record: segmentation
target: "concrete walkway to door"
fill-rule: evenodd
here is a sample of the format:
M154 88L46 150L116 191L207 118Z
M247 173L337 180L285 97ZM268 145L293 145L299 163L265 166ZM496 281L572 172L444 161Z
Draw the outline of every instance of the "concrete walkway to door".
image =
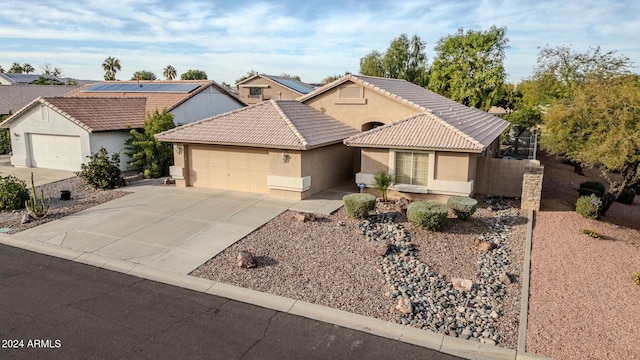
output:
M16 240L28 242L40 242L84 252L87 256L96 255L120 263L124 261L134 266L141 265L183 274L187 274L226 248L286 210L297 201L271 198L265 195L215 190L144 185L123 188L134 193L46 224L10 236Z

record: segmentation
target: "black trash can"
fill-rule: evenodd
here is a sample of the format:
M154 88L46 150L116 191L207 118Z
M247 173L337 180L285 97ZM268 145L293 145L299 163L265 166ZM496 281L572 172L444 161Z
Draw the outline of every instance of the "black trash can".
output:
M70 200L71 196L71 192L67 190L62 190L60 193L60 200Z

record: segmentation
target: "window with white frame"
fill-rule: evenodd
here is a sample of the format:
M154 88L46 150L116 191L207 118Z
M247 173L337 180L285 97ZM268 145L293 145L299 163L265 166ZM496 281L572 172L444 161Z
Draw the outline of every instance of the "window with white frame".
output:
M395 183L400 184L405 184L426 186L428 179L428 163L429 155L428 153L406 152L395 152Z

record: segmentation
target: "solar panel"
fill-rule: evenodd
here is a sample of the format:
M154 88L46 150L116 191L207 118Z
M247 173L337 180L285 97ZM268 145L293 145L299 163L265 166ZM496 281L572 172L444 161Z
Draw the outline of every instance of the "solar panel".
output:
M313 87L312 87L301 82L293 79L281 77L271 76L270 78L273 80L302 94L306 94L313 91Z
M83 90L83 92L154 92L177 93L189 93L201 86L199 83L120 83L100 83L91 86Z

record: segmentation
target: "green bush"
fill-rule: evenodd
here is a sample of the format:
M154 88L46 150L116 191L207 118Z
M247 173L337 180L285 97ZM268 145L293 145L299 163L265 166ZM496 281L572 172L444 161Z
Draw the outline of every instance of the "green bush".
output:
M4 177L0 177L0 211L21 209L25 207L25 202L29 199L30 195L25 182L11 175Z
M407 209L407 216L409 220L424 229L435 231L441 228L446 221L448 214L448 209L445 205L437 203L425 201L417 201L410 204Z
M375 209L376 198L374 195L363 193L354 193L352 194L346 194L343 198L345 209L350 217L357 218L362 218L368 216L369 211Z
M579 192L580 196L589 196L593 194L601 198L606 191L606 187L601 182L595 181L587 181L580 184L579 188Z
M83 179L85 183L95 189L112 189L116 187L125 185L125 181L121 176L121 172L119 168L120 161L120 157L118 153L113 153L110 159L107 150L102 146L98 151L98 152L91 155L89 163L81 165L81 171L75 173L76 175Z
M625 204L633 204L634 199L636 194L635 190L632 188L630 188L626 190L615 200L618 202Z
M447 204L449 208L453 211L457 218L462 220L466 220L474 214L477 208L477 200L469 197L456 196L449 198Z
M576 212L577 212L584 217L590 219L597 219L599 216L599 212L602 205L602 200L594 194L587 196L582 196L578 198L575 205L576 207Z
M165 176L169 174L169 168L173 162L173 148L171 143L161 142L155 138L155 135L161 132L172 129L175 127L173 114L169 113L165 108L161 111L156 110L153 114L148 114L144 122L142 133L135 129L130 130L130 137L125 140L125 147L124 154L130 157L129 165L142 169L145 178L157 178Z
M8 129L2 128L4 129L0 129L0 154L7 154L11 153L12 149L11 144L10 130L7 128Z

